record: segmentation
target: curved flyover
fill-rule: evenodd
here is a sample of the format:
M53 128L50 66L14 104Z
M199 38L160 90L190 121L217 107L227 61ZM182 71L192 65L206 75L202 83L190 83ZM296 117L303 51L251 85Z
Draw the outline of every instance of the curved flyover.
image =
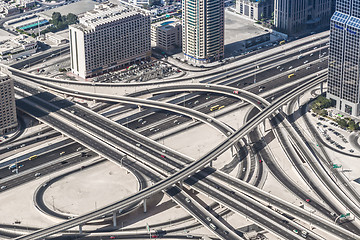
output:
M255 116L252 121L247 122L243 127L238 130L196 161L190 164L186 167L165 179L160 181L152 186L141 191L118 202L114 203L92 212L83 215L48 228L42 229L27 235L16 238L17 239L25 239L30 240L42 238L82 224L87 222L100 216L111 212L114 210L123 208L131 204L139 199L144 199L155 192L160 191L180 181L186 177L196 172L200 168L208 163L231 147L234 143L242 138L246 134L284 104L301 93L310 89L326 79L326 74L324 70L323 73L310 82L307 82L291 90L282 96Z
M130 104L135 104L141 106L160 108L166 110L189 116L213 127L216 129L220 129L225 136L229 136L233 131L230 127L215 118L208 115L186 107L158 101L145 99L141 99L130 97L112 95L86 92L73 90L40 80L31 78L31 80L58 92L72 96L81 96L85 98L107 101L112 101ZM261 110L264 107L269 105L270 103L261 97L247 91L231 87L208 84L207 85L201 84L188 84L190 85L178 86L172 86L160 87L158 91L197 91L219 93L247 101L249 102ZM151 91L156 92L157 90L147 90L140 92L143 93ZM263 103L265 106L261 106L257 103ZM233 92L239 92L237 94Z

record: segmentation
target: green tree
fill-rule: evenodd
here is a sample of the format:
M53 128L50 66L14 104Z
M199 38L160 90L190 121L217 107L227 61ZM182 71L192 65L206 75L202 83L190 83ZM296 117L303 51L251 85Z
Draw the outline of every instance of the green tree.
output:
M60 13L58 12L53 12L52 17L52 25L53 23L56 27L62 20L62 17Z
M347 128L348 126L348 124L346 120L344 119L337 118L336 122L340 125L338 126L344 127L342 128Z
M351 119L348 121L348 126L349 130L353 130L352 131L360 129L359 128L359 123L355 123L355 121Z
M328 111L324 109L322 109L319 113L320 115L324 117L327 116L328 116Z
M69 13L66 18L67 24L69 24L69 25L77 23L78 19L78 18L75 14L71 13Z

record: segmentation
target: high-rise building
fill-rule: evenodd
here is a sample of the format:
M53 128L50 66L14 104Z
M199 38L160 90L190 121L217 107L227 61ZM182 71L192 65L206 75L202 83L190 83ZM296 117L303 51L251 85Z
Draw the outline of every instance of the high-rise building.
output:
M80 24L70 25L70 44L71 68L73 72L83 78L94 76L101 73L113 70L139 60L147 58L151 56L150 23L150 16L146 14L109 3L96 5L94 10L88 12L78 19Z
M222 58L224 54L224 0L182 0L182 20L183 24L182 45L183 52L186 59L201 63L214 61Z
M360 115L360 73L359 69L360 65L360 0L343 0L341 1L337 1L336 10L331 19L330 26L330 37L329 60L328 89L327 96L336 106L339 110L355 116Z
M301 31L306 30L312 29L319 26L324 25L328 25L331 14L331 4L332 0L311 0L313 1L305 0L275 0L274 5L274 25L281 31L291 34Z
M12 79L8 76L2 73L0 73L0 134L4 134L5 133L9 130L17 126L17 120L16 109L14 91L14 86L13 79Z
M237 13L243 16L245 16L251 19L257 20L261 20L263 18L271 18L274 8L274 0L264 0L260 1L244 0L236 0L236 7L235 9Z

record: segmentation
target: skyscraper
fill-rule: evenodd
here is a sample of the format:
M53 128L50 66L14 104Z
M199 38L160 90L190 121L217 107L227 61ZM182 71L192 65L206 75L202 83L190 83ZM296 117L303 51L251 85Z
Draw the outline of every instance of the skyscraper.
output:
M0 134L5 134L8 130L17 126L17 119L15 101L14 90L14 86L13 79L12 79L8 76L2 73L0 73Z
M324 24L328 24L331 12L331 0L311 0L313 1L305 0L275 0L274 5L274 23L276 27L280 30L290 34L295 33L302 30L311 29Z
M336 106L336 108L351 115L358 116L360 112L360 95L359 97L360 85L359 67L360 65L359 55L360 47L360 0L344 0L340 1L337 1L336 10L331 19L330 26L330 39L329 62L328 87L327 96Z
M224 52L224 0L182 0L182 10L183 32L182 47L186 59L200 63L209 62L223 58Z

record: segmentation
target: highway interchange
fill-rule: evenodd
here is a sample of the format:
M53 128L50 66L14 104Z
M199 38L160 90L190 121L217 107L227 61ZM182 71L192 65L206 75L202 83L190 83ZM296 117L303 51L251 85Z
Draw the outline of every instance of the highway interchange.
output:
M341 209L327 201L327 207L312 201L312 206L327 215L328 220L314 216L308 216L297 207L287 205L257 188L246 191L247 184L240 189L238 185L250 181L226 180L230 187L221 182L228 178L212 167L203 168L235 144L237 152L244 151L240 140L272 115L277 113L278 109L298 95L325 81L327 61L322 61L325 57L320 51L327 51L324 41L318 45L311 39L309 47L303 49L301 53L296 49L288 54L283 53L259 65L261 71L248 67L241 69L229 70L199 81L205 84L178 84L151 89L141 90L126 97L79 91L71 82L72 88L57 86L55 80L51 83L43 81L42 77L32 76L9 68L13 73L16 80L17 105L19 109L31 115L69 137L102 157L151 179L155 184L148 187L141 188L139 192L120 201L83 216L77 216L51 228L40 230L26 236L21 236L16 239L39 239L75 226L79 226L106 214L111 214L116 210L123 209L152 195L154 191L163 191L220 239L242 239L242 234L238 234L235 229L226 225L183 190L183 185L201 192L235 212L248 218L265 229L284 239L303 239L293 229L306 230L309 234L307 239L323 239L321 236L301 226L266 206L266 201L291 216L302 219L326 231L333 228L333 235L341 239L358 239L359 229L351 223L343 224L347 230L332 224L329 220L341 214ZM140 118L158 132L197 119L193 124L207 123L228 137L208 153L196 160L187 157L148 138L155 131L142 125ZM131 117L122 120L120 125L96 113L29 84L29 80L46 88L69 95L81 95L85 98L114 102L129 103L128 107L124 107L119 111L126 111L138 106L145 109ZM232 129L210 115L208 102L228 107L235 104L245 105L248 101L257 108L259 113L253 112L248 116L250 120L239 129ZM276 89L289 81L288 76L295 68L303 68L296 71L296 85L290 91L289 88ZM190 94L174 97L167 104L162 100L171 97L170 91L175 92L191 91ZM303 192L289 182L287 187L302 199L306 198ZM357 216L358 208L350 201L345 200L344 204ZM75 152L79 145L68 139L70 145L66 148L66 152ZM284 175L273 167L272 172L278 172L277 176L281 182L288 183ZM272 90L267 101L255 94ZM30 180L25 178L18 183L16 178L7 184L12 187ZM147 101L136 97L157 93ZM244 160L243 165L248 172L253 164ZM261 200L256 201L248 196L253 194ZM266 159L263 163L272 166L262 154L260 159ZM210 225L208 218L211 218L215 228ZM337 189L332 190L342 199ZM313 189L320 195L321 190ZM304 55L298 60L299 54ZM309 60L309 65L303 63ZM311 64L310 69L304 69ZM38 161L39 166L44 162ZM168 118L168 121L159 121Z

